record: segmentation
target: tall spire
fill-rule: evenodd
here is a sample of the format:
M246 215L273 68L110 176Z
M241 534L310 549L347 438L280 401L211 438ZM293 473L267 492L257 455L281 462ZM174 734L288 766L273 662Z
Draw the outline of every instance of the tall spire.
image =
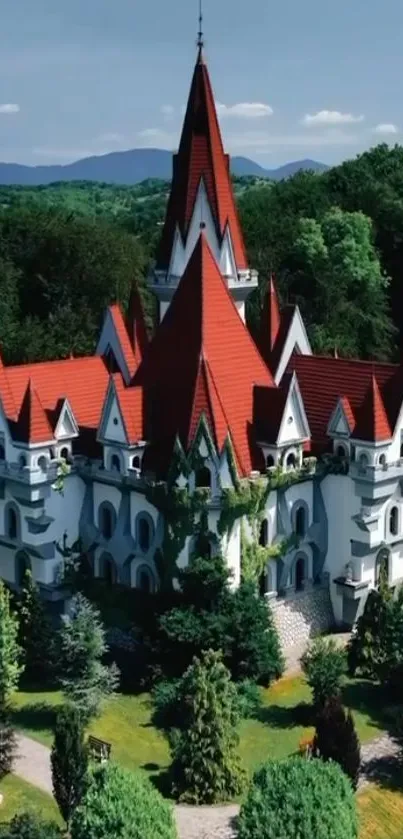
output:
M200 59L204 44L203 20L202 0L199 0L199 27L198 34L197 45L199 52L199 57Z

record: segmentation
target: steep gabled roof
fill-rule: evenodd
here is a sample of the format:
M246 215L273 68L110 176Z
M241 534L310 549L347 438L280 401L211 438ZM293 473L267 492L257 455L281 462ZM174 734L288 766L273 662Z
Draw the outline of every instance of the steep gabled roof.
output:
M360 416L360 410L365 400L369 401L368 392L373 386L372 380L374 376L383 402L390 430L394 429L403 400L403 370L398 365L330 357L298 355L296 352L291 359L288 369L296 372L311 431L313 445L320 450L328 446L327 430L330 418L341 395L349 401L349 420L354 430L354 436L357 437L356 427Z
M374 374L372 374L370 383L363 401L356 414L356 425L354 429L353 438L371 442L378 442L389 440L392 436L391 430L377 382Z
M143 395L140 387L126 387L120 373L113 375L114 386L117 398L121 411L127 438L129 444L133 444L143 439Z
M133 284L132 287L129 302L127 320L127 331L134 354L136 368L140 364L148 343L148 339L142 303L141 298L136 285Z
M146 410L146 438L155 443L165 441L168 460L177 434L185 450L190 445L201 414L205 414L212 426L210 430L219 449L229 431L239 471L243 475L249 474L259 457L253 438L253 398L255 385L273 387L273 380L237 310L204 235L201 234L172 302L134 378L134 383L143 385Z
M224 152L212 89L207 68L200 50L194 71L178 153L173 158L173 178L163 231L157 255L156 268L162 270L168 270L176 231L178 227L185 241L193 213L197 193L202 179L204 184L220 241L228 224L231 237L235 260L238 269L247 269L247 258L234 198L230 176L229 157Z
M45 443L51 441L54 435L47 416L31 379L30 379L27 386L18 416L17 422L12 426L13 436L16 440L33 444Z
M122 312L119 304L114 304L108 307L111 315L121 348L130 376L132 376L136 368L136 361L135 354L128 332Z
M281 319L280 308L277 291L275 285L274 277L271 276L264 296L261 316L259 340L259 347L265 361L271 366L274 347L280 331L281 323Z

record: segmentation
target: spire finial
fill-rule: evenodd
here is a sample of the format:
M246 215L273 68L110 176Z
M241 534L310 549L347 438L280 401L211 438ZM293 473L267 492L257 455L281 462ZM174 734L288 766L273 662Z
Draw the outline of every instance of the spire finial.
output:
M197 45L200 52L203 48L204 44L203 19L202 0L199 0L199 29L198 34Z

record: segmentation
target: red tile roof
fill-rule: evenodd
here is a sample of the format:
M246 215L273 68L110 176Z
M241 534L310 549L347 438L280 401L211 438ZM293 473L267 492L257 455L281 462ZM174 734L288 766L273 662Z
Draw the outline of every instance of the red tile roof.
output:
M229 158L224 152L211 84L207 68L200 51L195 68L178 153L174 156L172 186L162 235L157 255L156 269L167 270L169 266L177 225L185 241L187 234L201 180L203 179L218 236L222 238L228 224L230 232L237 269L247 269L247 258L233 193L230 175Z
M120 373L112 375L118 401L120 407L128 441L129 444L133 444L143 439L143 396L141 388L137 387L126 387Z
M13 429L13 435L15 439L32 444L44 443L53 440L54 435L47 416L31 379L28 383L16 422Z
M74 358L6 367L0 379L0 395L5 405L9 402L9 408L6 412L8 418L14 421L19 413L30 378L32 379L45 412L55 411L60 399L67 398L79 426L94 429L98 428L109 377L105 363L100 356L93 357ZM6 378L7 387L3 386Z
M342 396L340 401L343 409L344 413L350 432L352 432L355 424L355 420L354 416L349 400L346 396Z
M403 398L403 371L397 365L337 358L316 356L305 356L294 353L290 361L288 370L295 370L300 388L311 432L313 444L318 448L324 448L328 445L327 430L330 418L341 395L348 400L351 411L350 421L356 425L359 418L359 410L366 400L365 410L368 411L368 391L375 376L384 406L390 429L394 429Z
M366 441L379 442L390 439L393 436L391 430L377 382L374 374L373 374L364 399L360 407L356 413L356 423L353 434L354 438Z
M132 348L134 352L135 363L136 369L142 359L148 343L148 338L145 323L144 313L140 295L136 286L134 284L132 287L129 303L127 321L127 332L129 336Z
M108 307L118 336L119 342L131 377L134 373L137 365L134 351L126 326L124 318L120 307L118 304L114 304Z
M191 440L202 412L213 425L211 430L219 447L229 429L239 470L242 475L249 474L261 456L255 445L252 435L254 391L255 385L273 387L273 380L238 312L205 238L202 233L170 306L134 378L134 383L143 385L146 404L146 438L156 442L165 441L165 449L171 448L177 433L186 450Z

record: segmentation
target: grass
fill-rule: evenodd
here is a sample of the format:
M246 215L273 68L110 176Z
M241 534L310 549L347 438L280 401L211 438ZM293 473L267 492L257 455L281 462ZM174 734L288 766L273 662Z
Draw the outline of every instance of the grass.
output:
M297 750L299 741L313 731L311 724L310 691L302 676L284 678L262 693L263 703L258 719L247 720L242 723L240 731L240 751L246 767L251 771L269 757L280 758ZM151 724L152 705L148 694L134 695L119 694L108 703L100 719L92 723L90 732L112 744L112 753L115 760L131 769L141 769L152 775L165 770L169 763L169 748L164 735ZM33 738L48 746L52 743L52 732L56 707L63 700L59 692L39 692L27 691L16 693L14 718L16 727ZM364 681L350 680L345 684L343 700L353 712L359 737L363 743L377 736L385 727L376 686Z
M13 816L24 811L30 811L46 820L62 823L57 806L52 797L14 775L7 775L0 783L0 791L4 797L3 803L0 806L0 822L9 822Z
M374 783L357 796L357 801L360 823L359 839L402 839L403 809L403 792L376 786Z

